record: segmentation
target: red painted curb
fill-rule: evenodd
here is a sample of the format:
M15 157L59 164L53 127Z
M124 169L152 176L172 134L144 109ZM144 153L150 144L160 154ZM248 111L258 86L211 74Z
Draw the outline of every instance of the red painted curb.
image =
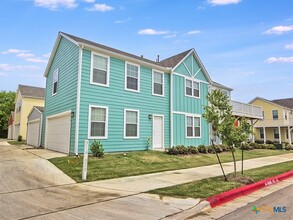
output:
M241 196L249 194L257 190L277 183L288 178L293 177L293 171L290 171L276 176L265 179L255 183L240 187L223 193L207 198L206 201L210 202L210 205L213 209L213 207L221 205L225 203Z

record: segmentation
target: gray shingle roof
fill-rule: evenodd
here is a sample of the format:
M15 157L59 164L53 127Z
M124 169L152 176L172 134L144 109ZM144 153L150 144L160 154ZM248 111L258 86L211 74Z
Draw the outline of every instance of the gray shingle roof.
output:
M284 99L277 99L271 101L274 103L288 108L293 109L293 98L288 98Z
M162 64L148 59L146 59L140 56L135 55L110 47L87 40L73 35L62 32L59 32L67 36L72 39L78 43L88 44L89 45L103 49L125 56L136 59L141 60L145 62L147 62L151 64L159 66L164 67Z
M173 68L189 53L194 49L190 49L188 50L183 52L176 55L170 57L161 61L160 62L161 65L165 67L169 67Z
M29 86L25 85L20 85L19 84L18 89L20 92L22 96L22 97L26 97L37 98L44 99L45 95L45 89L40 87Z

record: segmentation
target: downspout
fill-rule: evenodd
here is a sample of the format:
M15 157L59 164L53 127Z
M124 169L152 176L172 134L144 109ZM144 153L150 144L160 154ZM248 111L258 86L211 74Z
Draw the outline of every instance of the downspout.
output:
M78 149L79 131L79 127L80 109L80 99L81 85L81 81L82 63L83 49L83 45L79 45L79 53L78 70L78 75L77 88L77 92L76 109L76 114L75 133L75 147L74 152L77 157L78 154Z
M172 148L173 145L173 70L171 67L170 80L170 144Z

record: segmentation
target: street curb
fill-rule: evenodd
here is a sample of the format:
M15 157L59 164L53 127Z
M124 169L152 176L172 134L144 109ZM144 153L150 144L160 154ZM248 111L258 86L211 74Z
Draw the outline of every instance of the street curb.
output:
M289 172L284 173L273 177L267 178L258 182L244 186L224 192L206 199L210 204L212 208L223 204L227 202L235 199L241 196L247 195L255 191L268 186L273 185L288 178L293 177L293 171L289 171Z

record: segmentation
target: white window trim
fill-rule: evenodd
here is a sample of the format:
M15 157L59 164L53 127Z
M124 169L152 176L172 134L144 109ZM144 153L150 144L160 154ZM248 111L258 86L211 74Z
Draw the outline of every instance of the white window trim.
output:
M279 120L279 111L275 109L273 109L272 112L272 119L275 120ZM274 118L274 111L278 112L277 113L277 118Z
M140 65L135 64L130 62L125 62L125 90L128 91L139 93L140 91ZM138 90L135 90L127 88L127 64L134 65L132 66L137 66L138 68Z
M155 70L153 70L152 73L152 94L153 96L157 96L164 97L164 93L165 95L164 90L164 83L165 85L164 77L165 79L164 74L165 76L164 72L159 71ZM154 82L155 84L154 79L154 74L155 72L158 73L162 74L163 78L162 89L162 95L158 94L155 94L154 91Z
M90 105L89 104L88 120L88 139L108 139L108 107L106 106ZM93 136L89 135L91 134L91 109L93 108L101 108L106 109L106 115L105 132L105 136Z
M135 109L124 109L124 139L139 139L139 133L140 135L139 129L140 131L140 111ZM126 134L126 111L132 111L137 112L138 119L137 128L137 136L135 137L127 137Z
M52 83L53 81L52 86L52 96L54 96L58 93L59 81L59 68L58 68L54 70L53 74ZM54 92L54 76L56 72L57 74L57 86L55 94Z
M187 139L199 139L201 138L202 130L202 124L201 115L193 114L185 114L185 135ZM193 122L194 124L194 117L198 117L200 121L200 136L196 136L195 138L194 133L194 129L193 132L193 136L191 137L187 136L187 117L193 117ZM193 124L193 128L193 130L195 126Z
M90 67L91 65L90 74L90 84L95 85L106 87L109 87L110 75L110 57L102 54L98 53L92 51L91 54L91 63ZM93 65L94 55L100 56L106 58L107 60L107 77L106 84L96 83L98 82L93 82Z
M197 99L200 99L201 91L200 87L201 83L199 80L189 77L184 77L184 90L185 90L184 92L185 96ZM186 80L188 80L192 81L192 95L190 95L186 94ZM199 84L199 95L198 97L194 96L194 82L200 83Z

